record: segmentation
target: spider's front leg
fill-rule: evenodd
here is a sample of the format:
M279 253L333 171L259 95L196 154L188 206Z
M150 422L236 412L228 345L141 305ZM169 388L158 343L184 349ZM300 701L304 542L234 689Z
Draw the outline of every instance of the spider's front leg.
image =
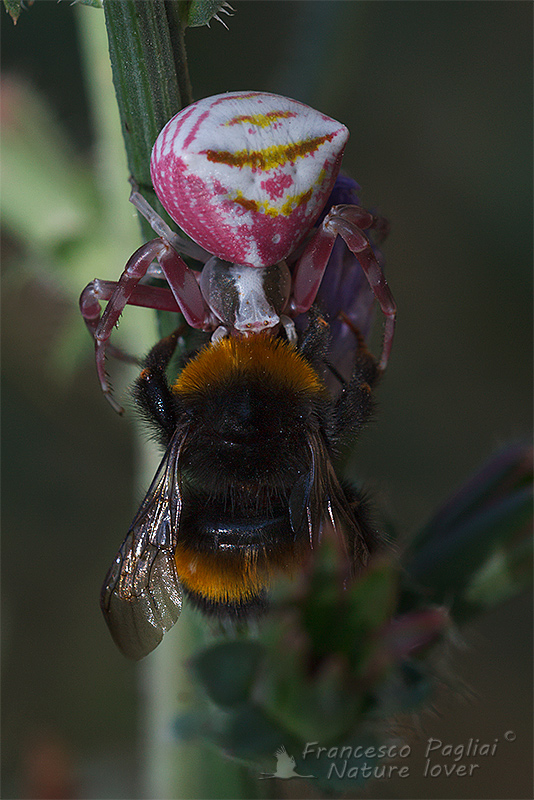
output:
M80 297L80 308L87 325L95 340L95 354L97 371L103 393L116 411L121 414L123 409L113 398L105 370L105 356L109 338L126 304L142 305L161 310L181 311L189 326L200 329L208 329L213 326L211 313L202 296L195 274L167 242L160 238L145 243L131 256L118 282L94 282L88 285ZM140 280L145 276L150 265L154 260L158 261L169 286L170 290L139 285ZM104 313L100 316L100 299L109 299Z
M291 313L295 315L308 311L314 301L326 268L336 237L340 235L349 249L353 253L362 269L386 319L385 323L382 352L379 367L382 372L386 367L392 347L395 324L396 310L395 302L376 256L364 231L374 229L383 237L387 232L387 227L382 218L375 216L359 206L339 205L332 208L305 248L295 268L293 275Z

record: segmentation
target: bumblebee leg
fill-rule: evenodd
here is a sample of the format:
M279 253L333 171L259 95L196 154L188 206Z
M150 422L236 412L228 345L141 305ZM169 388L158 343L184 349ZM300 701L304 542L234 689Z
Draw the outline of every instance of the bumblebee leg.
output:
M382 372L378 363L367 347L363 338L357 329L351 323L350 327L358 338L358 353L350 381L344 386L335 406L335 435L339 437L349 433L357 433L369 420L373 413L375 405L372 391L376 386L381 376Z
M177 410L176 399L170 388L165 371L175 351L178 339L185 329L185 325L180 327L170 335L159 341L150 351L145 359L143 368L134 386L133 393L142 413L166 444L175 432L177 424Z
M301 353L318 373L320 373L325 362L328 349L330 326L316 306L312 306L309 310L308 315L308 327L300 334L299 349Z

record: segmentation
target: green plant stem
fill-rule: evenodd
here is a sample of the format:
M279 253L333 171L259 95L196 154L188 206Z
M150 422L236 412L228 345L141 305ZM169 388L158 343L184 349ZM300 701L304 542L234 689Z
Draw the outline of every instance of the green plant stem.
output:
M191 104L193 100L192 88L189 74L185 41L185 29L181 17L179 4L174 0L166 0L165 4L171 38L172 49L177 79L181 99L184 106Z
M152 189L149 169L151 149L159 132L167 121L191 100L191 91L181 24L174 13L167 15L167 4L161 0L106 0L104 7L113 77L130 173L151 204L162 211ZM148 224L142 219L143 234L148 238L151 234ZM175 45L179 54L175 61Z
M184 28L179 16L178 3L159 0L106 0L104 6L113 76L129 170L147 199L160 213L164 212L153 193L149 170L150 154L154 142L163 125L192 99L184 40ZM184 663L191 651L198 646L202 633L196 616L185 609L175 630L168 634L158 648L140 666L141 693L142 777L145 795L153 800L174 798L249 797L259 791L243 766L230 763L198 742L180 742L174 734L174 724L178 715L189 710L194 700L191 678ZM140 432L137 444L139 472L138 482L146 487L156 468L152 446ZM143 218L141 224L144 238L154 236Z
M190 100L189 78L187 72L182 28L174 19L170 25L165 4L159 0L151 2L131 0L106 2L104 7L113 77L129 171L150 203L162 212L151 187L149 167L152 146L162 126ZM190 630L185 617L177 631L140 665L141 777L146 797L157 798L200 796L201 765L197 763L191 746L178 745L171 730L176 714L184 709L184 702L177 698L187 696L188 680L181 663L188 649ZM137 428L138 489L146 488L157 465L153 447ZM140 218L143 238L150 238L154 235L145 220ZM175 62L173 51L178 41L180 57ZM123 204L127 204L127 185L125 181ZM184 87L185 99L180 90L179 85ZM137 244L132 241L132 252Z

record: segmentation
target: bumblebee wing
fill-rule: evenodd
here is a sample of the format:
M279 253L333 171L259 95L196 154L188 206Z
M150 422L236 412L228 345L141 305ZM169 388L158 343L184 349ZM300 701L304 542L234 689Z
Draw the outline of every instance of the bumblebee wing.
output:
M340 483L325 444L319 434L313 434L308 437L310 453L310 468L300 479L291 495L290 502L290 512L292 524L296 532L306 525L311 547L320 541L324 535L332 535L343 559L352 573L365 566L369 557L369 549L361 526L354 514L351 505Z
M366 566L369 559L369 547L361 525L357 519L336 474L329 456L327 455L327 466L326 489L325 493L327 500L323 518L323 526L328 525L334 533L336 541L340 541L341 549L349 560L350 571L353 575Z
M174 558L181 506L181 496L179 470L179 456L185 437L184 432L177 432L173 437L157 471L156 475L106 577L101 594L101 607L112 636L119 649L128 657L138 661L154 649L177 620L181 610L182 594Z

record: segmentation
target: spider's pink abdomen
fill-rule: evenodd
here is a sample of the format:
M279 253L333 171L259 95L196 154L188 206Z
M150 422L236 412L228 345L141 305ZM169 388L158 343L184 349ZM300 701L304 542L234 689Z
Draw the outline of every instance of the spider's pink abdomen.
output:
M324 206L337 176L348 135L346 126L301 103L278 95L256 92L232 92L203 99L182 110L165 125L155 142L151 160L151 174L156 193L171 217L191 238L211 253L226 261L260 267L272 265L287 257L298 245L311 228Z

